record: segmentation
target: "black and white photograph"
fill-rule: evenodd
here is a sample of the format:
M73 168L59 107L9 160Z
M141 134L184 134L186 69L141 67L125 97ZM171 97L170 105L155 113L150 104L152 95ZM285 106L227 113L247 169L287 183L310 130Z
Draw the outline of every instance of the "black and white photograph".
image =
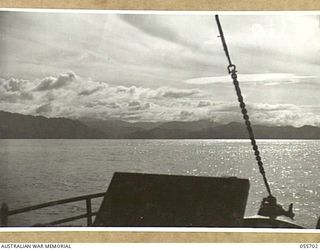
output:
M0 10L0 227L16 227L191 228L257 228L320 229L320 140L320 14L316 12L269 12L131 11Z

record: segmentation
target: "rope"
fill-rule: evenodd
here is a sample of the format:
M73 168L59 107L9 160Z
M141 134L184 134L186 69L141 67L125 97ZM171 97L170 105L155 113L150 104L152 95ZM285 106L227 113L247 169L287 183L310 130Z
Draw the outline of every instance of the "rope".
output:
M227 68L229 73L231 76L236 92L243 117L251 142L252 148L254 152L257 163L259 167L259 170L263 178L267 191L270 196L272 196L269 184L268 183L263 165L263 163L261 159L260 152L256 143L255 137L254 134L246 107L246 105L242 96L241 91L239 84L239 80L238 82L237 77L236 65L232 64L230 56L224 36L222 28L219 20L219 16L215 15L216 20L218 27L220 36L225 53L228 60L229 64Z

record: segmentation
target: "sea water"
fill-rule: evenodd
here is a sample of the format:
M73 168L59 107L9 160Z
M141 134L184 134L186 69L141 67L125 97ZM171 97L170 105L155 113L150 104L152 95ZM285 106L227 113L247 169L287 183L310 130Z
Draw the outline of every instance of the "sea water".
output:
M6 202L11 210L49 201L100 192L106 191L115 171L128 172L189 175L196 176L233 176L250 179L250 191L245 216L256 216L261 201L267 194L265 187L253 154L249 140L61 140L0 140L0 202ZM310 228L315 228L317 218L320 214L319 180L320 176L320 140L257 140L266 172L273 194L286 209L293 202L296 215L294 223ZM9 226L29 226L33 224L47 222L85 213L85 201L38 210L15 216L9 217ZM66 225L79 226L85 226L86 220L80 220ZM98 209L101 199L96 199L93 203L94 209Z

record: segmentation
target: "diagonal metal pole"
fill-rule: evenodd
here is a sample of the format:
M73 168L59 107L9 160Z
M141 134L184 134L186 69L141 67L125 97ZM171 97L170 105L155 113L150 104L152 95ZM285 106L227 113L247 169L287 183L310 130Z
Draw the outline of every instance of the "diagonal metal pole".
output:
M266 174L264 169L262 160L260 154L260 152L256 143L255 137L254 134L253 129L250 122L248 112L246 108L246 105L243 98L237 77L236 65L232 64L232 63L231 59L225 39L220 21L218 15L215 15L216 22L218 27L221 40L223 47L224 50L229 63L228 68L227 66L228 71L231 76L236 92L243 117L251 142L252 148L254 152L257 163L259 167L259 170L263 178L265 186L269 195L272 196L270 187L266 177Z

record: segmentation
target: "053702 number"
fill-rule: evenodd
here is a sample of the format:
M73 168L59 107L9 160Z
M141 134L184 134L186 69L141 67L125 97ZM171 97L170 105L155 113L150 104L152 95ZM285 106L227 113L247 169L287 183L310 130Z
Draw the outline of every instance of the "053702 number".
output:
M305 249L318 249L318 244L316 243L302 243L304 244L300 244L300 248Z

